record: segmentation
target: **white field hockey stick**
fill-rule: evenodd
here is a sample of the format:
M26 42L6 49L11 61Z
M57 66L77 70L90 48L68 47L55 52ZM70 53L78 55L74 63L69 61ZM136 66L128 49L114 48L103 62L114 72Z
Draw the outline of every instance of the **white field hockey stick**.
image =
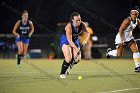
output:
M138 41L140 41L140 38L136 39L133 40L137 42ZM124 46L126 42L124 42L123 44ZM121 44L120 42L119 45Z
M79 50L74 58L70 64L70 68L71 70L73 66L75 62L75 61L80 54L81 54L81 50L83 46L84 45L81 45L80 50Z
M134 41L140 41L140 37L139 39L134 39Z
M75 58L76 60L77 58L81 53L81 49L83 46L82 44L81 47L79 51L77 53L75 57L70 64L70 65L66 71L66 74L70 75L69 74L69 70L72 69L73 66L75 62Z
M115 44L117 49L118 48L119 48L121 44L126 45L126 42L121 43ZM140 38L136 39L133 40L137 42L138 41L140 41Z

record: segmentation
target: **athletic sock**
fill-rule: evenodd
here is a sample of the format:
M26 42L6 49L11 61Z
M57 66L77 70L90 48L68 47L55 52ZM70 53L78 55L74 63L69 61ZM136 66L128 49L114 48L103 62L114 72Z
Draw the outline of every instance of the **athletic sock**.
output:
M108 52L109 56L117 56L117 50L112 50Z
M17 65L19 65L21 60L22 55L18 54L17 59Z
M71 63L67 63L64 59L61 69L61 73L59 74L65 74L67 69L68 69L68 68L70 64Z
M135 64L136 69L138 67L140 67L140 53L138 52L134 53L133 52L133 57Z

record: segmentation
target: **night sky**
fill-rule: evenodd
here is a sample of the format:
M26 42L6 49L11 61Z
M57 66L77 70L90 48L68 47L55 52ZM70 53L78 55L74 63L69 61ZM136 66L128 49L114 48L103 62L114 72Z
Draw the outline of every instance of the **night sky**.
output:
M16 21L20 19L20 13L24 10L28 10L29 14L29 17L33 22L35 26L35 34L47 34L47 31L52 31L56 32L58 22L59 23L68 22L70 17L70 14L75 11L79 12L81 15L83 21L87 21L93 29L95 34L99 34L103 33L104 34L113 33L117 33L117 29L118 29L121 23L124 19L125 18L129 16L130 9L135 5L136 5L140 6L140 1L138 0L2 0L4 1L1 0L0 5L1 14L0 15L0 33L2 34L9 33L9 35L12 31L12 29Z

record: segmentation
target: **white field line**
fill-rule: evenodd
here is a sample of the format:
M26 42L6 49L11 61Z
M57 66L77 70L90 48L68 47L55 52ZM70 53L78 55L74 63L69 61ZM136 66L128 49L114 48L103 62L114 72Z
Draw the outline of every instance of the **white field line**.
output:
M114 93L127 91L134 90L139 90L140 88L130 88L128 89L124 89L111 91L101 92L95 92L98 93Z
M92 74L97 73L103 73L101 72L106 73L110 73L107 71L70 71L73 73L94 73ZM5 72L7 71L4 72L0 71L0 75L2 73L39 73L37 71L33 71L25 72L11 72L13 71L9 72L11 71L7 72L9 71ZM49 72L55 73L59 73L61 71L57 71L45 70L44 68L44 71ZM132 72L134 71L129 71ZM128 72L127 70L126 72ZM19 69L20 69L20 68L19 67Z

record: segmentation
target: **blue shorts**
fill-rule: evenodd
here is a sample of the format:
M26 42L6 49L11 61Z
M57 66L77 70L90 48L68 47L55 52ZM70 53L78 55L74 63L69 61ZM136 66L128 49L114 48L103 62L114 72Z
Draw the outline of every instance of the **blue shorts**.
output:
M62 34L60 37L60 47L61 49L64 44L66 45L69 45L68 41L66 36ZM79 42L79 40L77 39L73 41L75 45L79 48L80 47Z
M23 37L19 37L21 38L16 38L15 42L18 43L16 42L21 42L25 44L29 44L30 40L29 38Z

